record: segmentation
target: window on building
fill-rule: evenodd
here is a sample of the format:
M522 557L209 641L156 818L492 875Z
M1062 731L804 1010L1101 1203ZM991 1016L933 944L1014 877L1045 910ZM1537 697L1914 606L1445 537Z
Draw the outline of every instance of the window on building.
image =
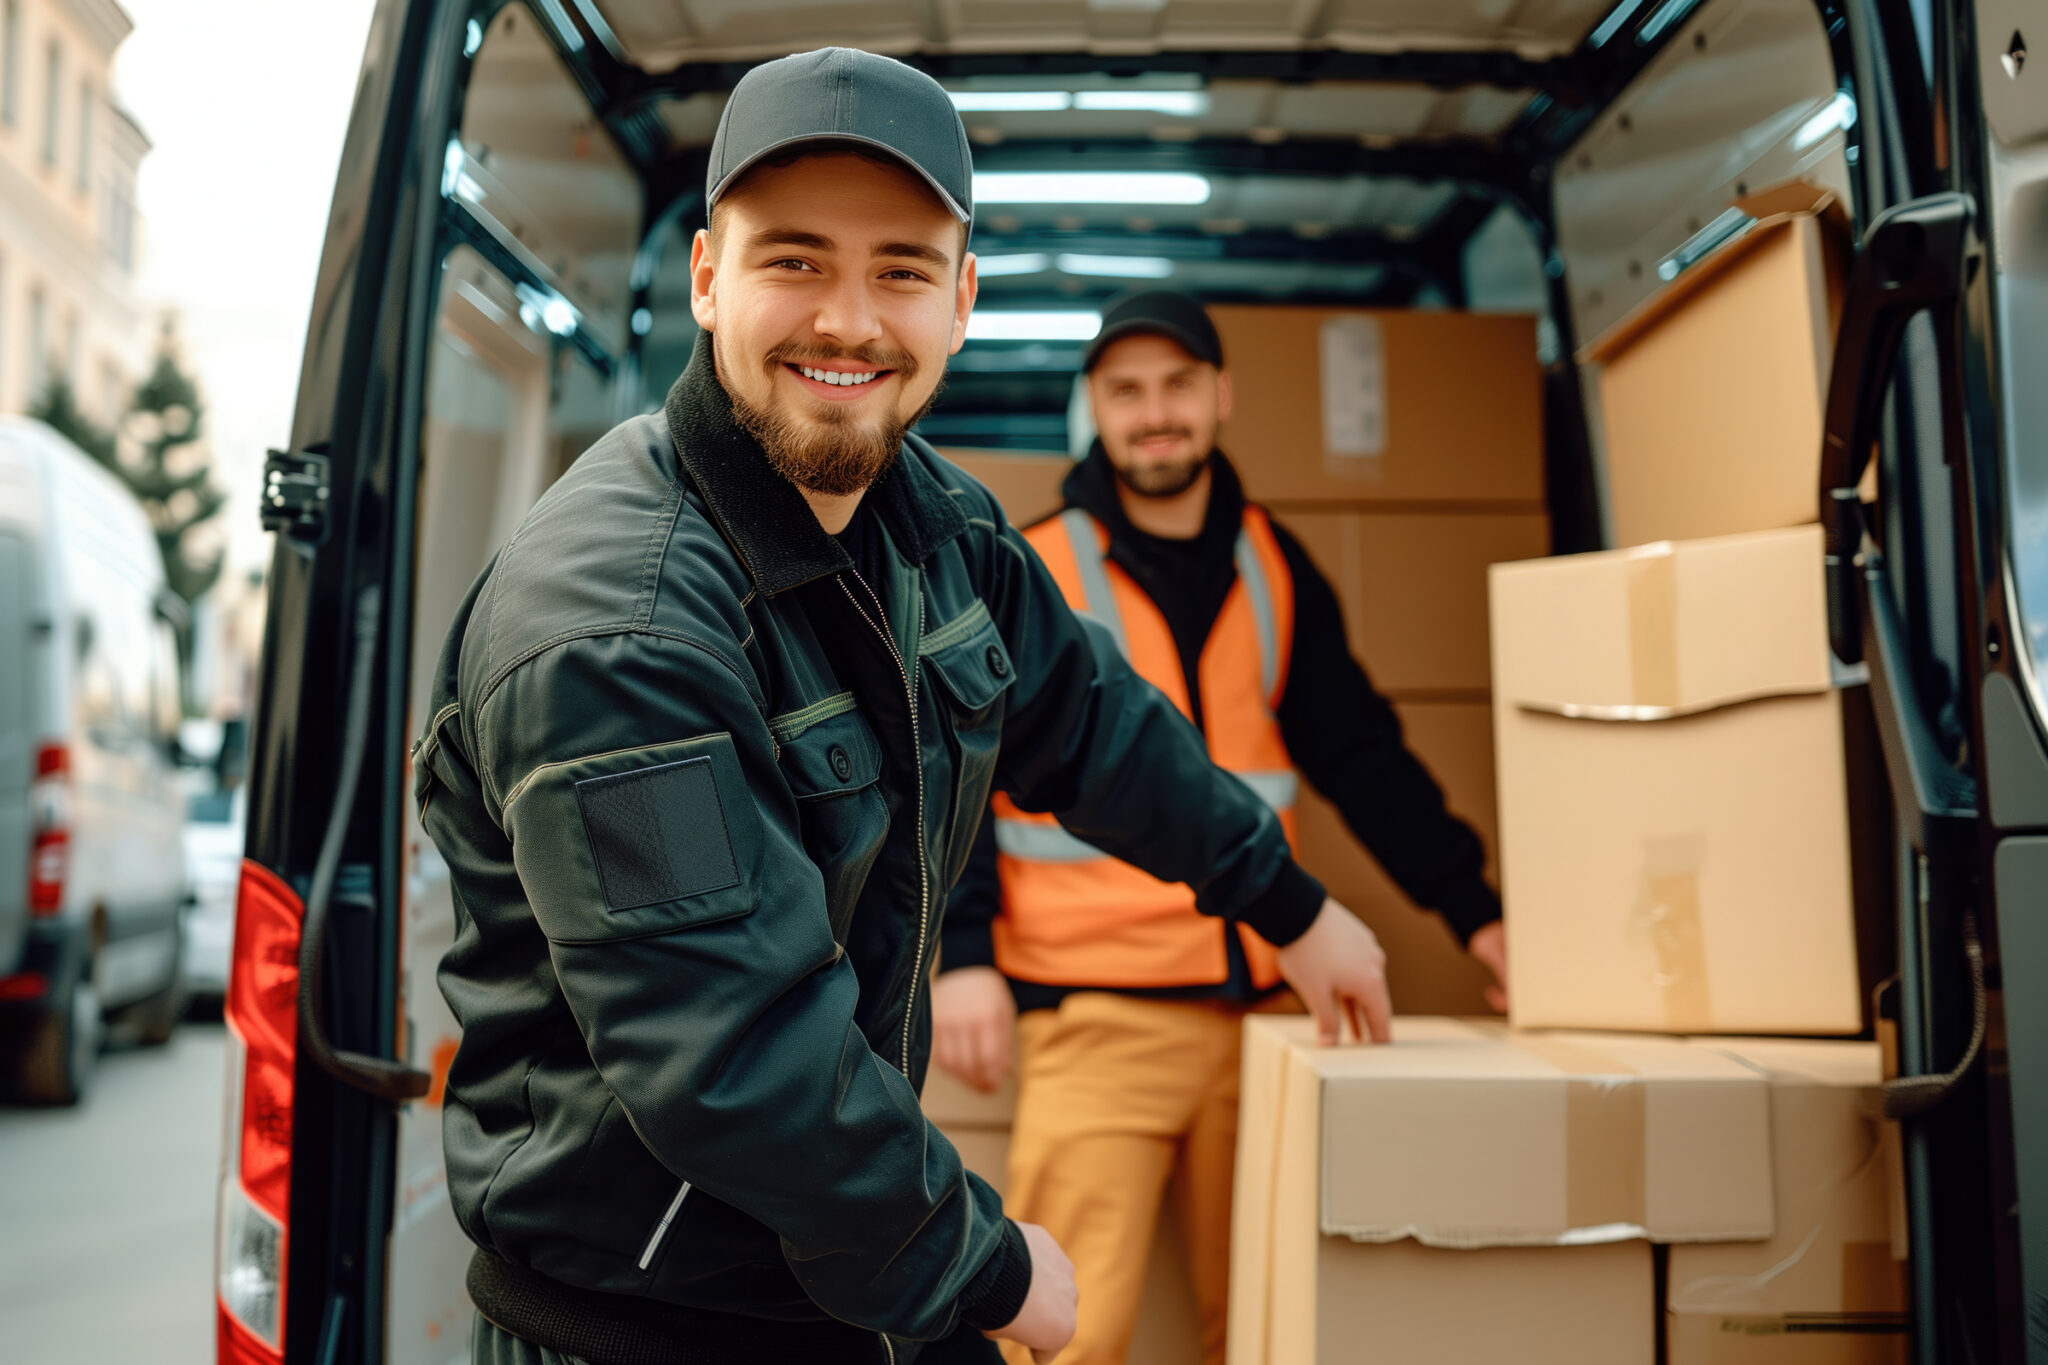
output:
M135 190L133 177L117 166L111 175L104 204L103 242L106 255L124 271L132 271L135 233Z
M12 127L18 120L20 35L21 24L19 0L0 0L0 122Z
M66 314L65 340L62 356L62 376L76 403L80 390L80 371L82 348L82 330L80 316L74 308Z
M93 82L89 79L81 81L77 129L77 155L75 185L80 192L88 190L91 182L92 149L95 126L94 114L97 96Z
M47 300L43 287L38 285L31 289L29 297L28 338L28 370L29 384L26 400L31 407L42 398L48 375L49 350Z
M59 157L61 128L62 74L62 48L52 39L47 48L45 103L45 121L42 154L45 165L56 166Z

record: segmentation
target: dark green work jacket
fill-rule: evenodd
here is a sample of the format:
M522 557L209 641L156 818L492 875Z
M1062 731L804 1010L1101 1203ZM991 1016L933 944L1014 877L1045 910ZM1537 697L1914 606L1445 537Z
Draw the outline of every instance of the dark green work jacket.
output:
M600 440L549 490L469 594L447 641L415 767L425 826L451 869L459 929L439 979L464 1033L446 1087L445 1146L452 1207L470 1238L503 1258L574 1287L771 1318L832 1318L913 1341L978 1323L974 1305L1022 1248L994 1193L922 1114L918 1096L930 1047L928 984L946 893L965 863L993 784L1116 856L1195 888L1205 912L1242 919L1278 944L1301 934L1319 897L1266 805L1208 760L1197 733L1080 620L987 491L914 437L866 499L886 544L870 583L735 422L705 339L660 414L629 421Z

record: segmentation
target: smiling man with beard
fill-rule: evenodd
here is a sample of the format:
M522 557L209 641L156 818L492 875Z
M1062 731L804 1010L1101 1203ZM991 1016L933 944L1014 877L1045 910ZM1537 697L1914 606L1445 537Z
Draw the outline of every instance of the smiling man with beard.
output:
M1214 764L1174 709L1072 614L1044 566L984 489L906 432L931 402L975 301L969 144L945 91L904 64L842 48L768 62L738 83L721 118L706 179L711 224L692 244L692 305L704 335L660 413L626 422L589 449L542 499L470 593L448 637L415 767L423 824L449 864L459 923L440 983L464 1032L446 1084L444 1131L450 1203L473 1242L474 1360L508 1365L987 1360L993 1336L1051 1354L1072 1334L1076 1299L1068 1261L1044 1230L1014 1223L918 1105L931 1040L928 988L944 907L994 787L1159 877L1189 885L1202 912L1257 929L1335 1042L1342 1017L1385 1036L1384 958L1372 936L1294 863L1275 814Z
M974 1086L992 1090L1012 1066L1013 1037L1022 1040L1008 1187L1010 1212L1047 1228L1072 1256L1081 1296L1077 1332L1063 1362L1118 1365L1131 1342L1158 1208L1171 1185L1200 1310L1204 1365L1224 1362L1241 1023L1251 1009L1286 1008L1284 957L1257 923L1232 927L1203 916L1193 895L1086 843L1004 795L952 898L934 995L936 1061ZM1244 494L1233 466L1215 444L1234 397L1217 330L1195 298L1151 289L1112 302L1082 364L1099 440L1064 483L1066 510L1026 531L1073 606L1104 624L1135 669L1172 699L1188 733L1271 805L1291 835L1298 773L1332 803L1410 898L1437 911L1503 982L1506 944L1496 895L1483 879L1484 849L1404 743L1399 718L1350 655L1337 597L1294 537Z

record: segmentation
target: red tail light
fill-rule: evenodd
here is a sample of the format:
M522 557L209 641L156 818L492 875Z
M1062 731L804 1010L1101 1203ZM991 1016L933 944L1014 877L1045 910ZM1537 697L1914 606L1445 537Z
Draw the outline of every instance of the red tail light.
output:
M297 961L303 906L298 896L271 871L245 859L240 884L233 953L224 1012L228 1033L226 1091L227 1121L217 1234L218 1361L223 1365L281 1365L289 1236L289 1191L296 1031Z
M47 917L61 913L69 863L70 766L67 747L56 743L46 743L38 747L30 796L32 827L29 869L28 904L32 916Z

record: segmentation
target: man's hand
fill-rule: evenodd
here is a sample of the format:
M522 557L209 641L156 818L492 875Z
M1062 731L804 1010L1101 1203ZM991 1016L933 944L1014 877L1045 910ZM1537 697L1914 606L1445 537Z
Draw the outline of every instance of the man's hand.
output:
M1078 1295L1072 1263L1048 1231L1036 1224L1018 1223L1031 1256L1032 1272L1027 1298L1017 1317L1004 1327L985 1333L988 1337L1016 1341L1032 1350L1034 1362L1049 1362L1069 1343L1076 1329Z
M995 1092L1012 1069L1016 1010L1008 982L995 968L975 966L941 972L932 987L934 1061L943 1069L978 1091Z
M1487 986L1485 996L1489 1006L1499 1012L1506 1013L1509 1006L1506 938L1503 921L1495 920L1474 933L1466 945L1468 953L1491 970L1496 984Z
M1334 899L1328 899L1306 933L1279 951L1279 964L1285 977L1315 1017L1319 1043L1327 1047L1340 1041L1342 1019L1349 1018L1354 1037L1390 1042L1391 1003L1385 977L1386 956L1372 931Z

